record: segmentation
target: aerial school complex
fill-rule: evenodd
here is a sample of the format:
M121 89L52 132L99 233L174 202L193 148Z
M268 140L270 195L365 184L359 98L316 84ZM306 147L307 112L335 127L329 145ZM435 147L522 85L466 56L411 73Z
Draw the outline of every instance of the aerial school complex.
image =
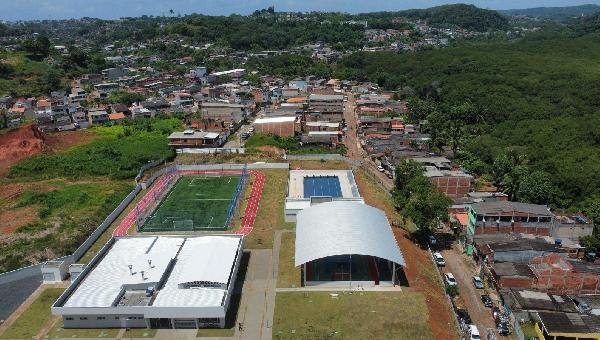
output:
M235 169L214 169L172 166L161 173L113 232L113 236L52 306L53 314L62 316L65 328L223 328L236 311L229 308L241 263L244 240L252 231L266 178L265 172L240 165ZM392 287L398 283L398 274L405 262L384 212L364 204L351 170L291 170L288 179L288 196L282 206L286 221L296 221L296 235L294 265L300 268L302 286L323 289ZM239 230L227 234L248 182L252 183ZM132 230L138 235L128 235Z

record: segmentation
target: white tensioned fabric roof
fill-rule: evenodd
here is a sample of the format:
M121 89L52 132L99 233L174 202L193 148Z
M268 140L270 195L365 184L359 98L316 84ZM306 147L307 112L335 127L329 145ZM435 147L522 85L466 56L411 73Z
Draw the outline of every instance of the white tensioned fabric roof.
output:
M311 261L329 256L358 254L379 257L404 266L405 262L384 212L368 205L354 202L335 201L312 206L299 212L297 218L295 249L295 267Z

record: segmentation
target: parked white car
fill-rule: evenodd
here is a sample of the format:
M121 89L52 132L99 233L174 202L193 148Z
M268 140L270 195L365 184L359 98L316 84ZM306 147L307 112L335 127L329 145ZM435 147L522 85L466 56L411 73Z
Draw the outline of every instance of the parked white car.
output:
M436 253L433 253L433 257L436 264L441 267L445 266L445 260L442 255L442 254L438 252L434 252Z
M474 325L469 325L469 330L470 340L479 340L481 339L480 334L477 327Z
M457 284L457 282L455 278L452 273L446 273L444 276L445 283L449 286L456 286Z

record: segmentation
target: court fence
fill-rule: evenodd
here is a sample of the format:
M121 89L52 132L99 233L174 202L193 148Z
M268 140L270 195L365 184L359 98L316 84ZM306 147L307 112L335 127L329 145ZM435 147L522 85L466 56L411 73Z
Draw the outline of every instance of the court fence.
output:
M240 175L239 181L230 204L227 210L227 218L225 223L225 227L229 228L233 219L236 210L239 204L241 197L244 193L247 180L249 172L246 164L245 163Z

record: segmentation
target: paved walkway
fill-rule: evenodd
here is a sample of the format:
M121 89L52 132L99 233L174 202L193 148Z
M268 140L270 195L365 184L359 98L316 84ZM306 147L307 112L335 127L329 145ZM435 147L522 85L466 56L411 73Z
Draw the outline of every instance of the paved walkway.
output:
M313 287L308 287L286 288L276 288L276 293L283 292L327 292L350 291L354 292L363 291L368 291L391 292L401 292L402 290L401 286L392 287L378 286L368 286L356 287L326 286L317 286Z
M246 280L242 292L242 298L238 312L237 322L243 324L243 330L241 333L236 326L235 339L263 339L263 323L267 309L266 308L266 291L269 278L270 266L272 259L271 249L260 250L251 250L250 259L246 276Z

